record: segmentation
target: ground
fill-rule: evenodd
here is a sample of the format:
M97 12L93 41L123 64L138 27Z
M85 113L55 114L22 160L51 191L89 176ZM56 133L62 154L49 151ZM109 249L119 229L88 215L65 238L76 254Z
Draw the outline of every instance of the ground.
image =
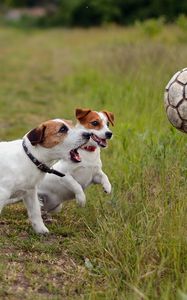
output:
M184 300L187 296L187 247L186 200L187 190L186 177L187 169L186 146L186 136L172 127L167 120L163 104L164 87L175 72L186 66L187 48L187 33L176 26L167 26L150 31L146 26L138 24L128 28L108 27L84 30L80 29L23 30L8 28L0 28L0 135L2 140L9 140L21 137L29 130L44 120L59 117L74 119L74 110L77 106L97 110L106 109L115 113L114 137L108 148L102 151L103 170L108 174L113 187L112 195L106 195L100 186L93 186L86 191L87 203L86 208L79 208L74 202L66 204L62 212L53 216L53 224L47 224L51 234L45 236L39 236L34 233L28 221L26 212L22 203L4 208L0 220L0 299L110 299L159 299L168 300L179 299Z

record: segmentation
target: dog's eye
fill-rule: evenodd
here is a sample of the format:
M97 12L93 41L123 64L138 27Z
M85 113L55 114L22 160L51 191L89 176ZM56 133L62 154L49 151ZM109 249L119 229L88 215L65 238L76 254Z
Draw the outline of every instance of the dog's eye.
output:
M110 122L107 122L107 126L108 128L110 124L108 123Z
M98 126L99 124L99 122L97 121L93 121L90 123L94 126Z
M60 133L64 133L68 131L68 127L65 125L63 125L59 130Z

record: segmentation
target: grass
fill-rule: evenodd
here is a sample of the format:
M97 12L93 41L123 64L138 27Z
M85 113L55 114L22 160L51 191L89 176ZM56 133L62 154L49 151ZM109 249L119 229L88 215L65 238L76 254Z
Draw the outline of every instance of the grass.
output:
M74 30L56 29L44 31L36 30L25 31L9 28L0 28L0 136L2 140L16 139L42 121L54 117L64 117L73 119L75 107L89 107L96 110L105 109L115 112L116 124L113 130L114 137L107 150L102 151L103 168L110 178L113 188L112 196L105 196L100 186L91 187L86 191L87 203L85 209L78 208L75 203L70 203L65 206L61 214L55 215L53 224L49 225L50 235L42 237L35 235L27 220L26 212L22 204L8 206L4 209L0 219L0 299L87 299L92 300L137 299L184 300L187 296L187 234L186 211L187 190L186 177L187 172L186 143L186 136L170 126L163 107L163 89L173 73L186 66L187 44L187 34L176 26L166 26L155 35L147 35L140 23L137 27L126 28L107 27L102 29Z

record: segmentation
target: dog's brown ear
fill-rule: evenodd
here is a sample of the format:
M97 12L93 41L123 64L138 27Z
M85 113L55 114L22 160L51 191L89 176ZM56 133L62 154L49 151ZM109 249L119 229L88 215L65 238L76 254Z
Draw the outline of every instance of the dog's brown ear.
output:
M113 125L111 126L114 126L114 114L111 112L106 111L102 111L107 117L109 122Z
M87 116L91 111L90 109L85 109L77 108L75 111L75 115L78 120L80 120Z
M47 126L42 125L40 126L36 128L35 128L28 133L27 136L27 137L33 146L34 146L43 142L44 140L44 135L46 127Z

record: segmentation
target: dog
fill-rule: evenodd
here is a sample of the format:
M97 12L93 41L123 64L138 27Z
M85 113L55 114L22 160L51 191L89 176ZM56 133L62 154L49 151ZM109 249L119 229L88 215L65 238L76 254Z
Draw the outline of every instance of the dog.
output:
M70 122L62 119L54 119L43 123L26 134L23 139L0 143L0 155L1 159L0 164L1 175L0 180L0 213L6 204L13 203L23 199L28 213L29 218L36 233L44 234L49 232L42 219L40 205L37 194L37 186L47 172L52 173L54 177L62 178L65 175L63 174L51 168L51 167L57 160L62 159L67 161L76 157L77 149L89 141L90 135L86 130L82 129L73 128Z
M91 135L91 137L86 145L86 146L81 147L71 161L65 161L61 160L54 165L55 169L61 172L68 174L68 183L66 179L67 175L63 178L59 178L50 174L47 174L39 186L38 191L43 207L44 214L47 212L59 212L62 208L62 203L67 200L71 200L75 198L79 205L84 206L86 202L84 191L89 185L93 183L102 185L106 193L111 193L111 184L106 174L102 170L102 163L100 157L100 148L105 148L107 145L107 140L112 138L112 133L109 127L109 123L114 126L114 117L113 113L106 111L97 112L89 109L85 109L77 108L75 112L77 120L76 128L78 129L87 130Z

